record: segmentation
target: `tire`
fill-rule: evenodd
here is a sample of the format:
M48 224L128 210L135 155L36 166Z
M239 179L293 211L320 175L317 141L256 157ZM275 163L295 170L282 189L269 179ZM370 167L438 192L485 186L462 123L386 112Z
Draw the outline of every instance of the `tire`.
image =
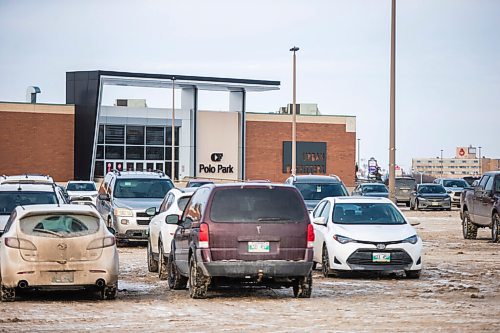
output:
M11 288L5 287L1 282L1 278L0 280L0 301L3 302L11 302L15 301L16 288Z
M185 289L187 285L187 281L188 281L187 277L182 276L178 270L176 266L174 257L173 256L173 250L170 252L167 264L168 270L168 280L167 278L168 284L170 289L176 290Z
M409 207L410 205L410 210L414 210L415 209L414 204L413 206L410 200Z
M294 297L299 298L310 298L312 293L312 272L310 272L307 276L296 280L296 282L292 285Z
M189 293L191 298L196 299L205 299L207 296L208 287L210 283L210 279L204 275L202 271L198 267L194 258L191 258L189 265Z
M329 258L328 250L326 246L326 244L323 245L322 258L322 272L324 277L329 277L331 273Z
M419 279L421 274L421 270L408 270L406 271L405 272L406 278L411 279Z
M496 212L495 212L492 217L492 224L491 228L492 234L492 241L494 242L498 242L500 237L499 238L500 226L500 215Z
M451 208L447 208L446 211L451 211Z
M157 272L158 270L158 261L154 259L151 247L151 243L148 239L147 255L148 271L151 272Z
M105 286L101 291L101 299L104 300L112 300L116 299L118 289L117 287L117 283L116 283L111 286Z
M464 211L463 213L462 226L464 239L476 239L478 227L472 223L470 219L469 213L468 211Z
M416 211L419 211L419 204L418 200L415 200L415 202L414 207Z
M107 220L107 225L108 227L112 227L112 224L111 219L109 216Z
M406 207L410 207L410 202L406 202L405 205L406 203Z
M317 269L317 262L313 262L312 271L313 269L313 271Z
M168 268L167 266L168 260L169 259L165 260L165 256L163 250L163 246L161 242L159 240L159 252L158 263L157 261L159 279L162 280L166 280L168 277Z

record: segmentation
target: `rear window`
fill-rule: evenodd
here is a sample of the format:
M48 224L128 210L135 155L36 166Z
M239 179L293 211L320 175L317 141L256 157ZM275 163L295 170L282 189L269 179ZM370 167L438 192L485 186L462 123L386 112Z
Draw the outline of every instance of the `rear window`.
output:
M69 191L96 191L96 188L94 183L69 183L67 186L66 190Z
M330 197L347 196L348 194L344 187L341 183L327 184L329 183L296 183L294 184L302 195L305 200L321 200L326 197Z
M217 191L214 195L211 207L210 216L211 220L215 222L277 222L300 221L304 220L306 216L306 212L301 198L294 190L285 188L231 188Z
M395 184L396 182L396 186L401 187L407 187L412 188L415 186L416 182L414 179L396 179Z
M56 204L57 200L56 196L54 192L34 192L18 191L14 192L8 191L2 191L0 194L0 215L10 215L16 206L22 206L38 204Z
M60 214L48 214L46 215L39 215L26 217L20 220L20 227L22 232L29 235L41 237L58 238L67 238L84 236L96 233L99 229L99 220L97 217L86 215Z
M397 225L406 223L400 212L390 204L384 203L343 203L341 204L335 204L333 214L333 222L339 224L355 224L366 225L375 224L390 225L395 224Z
M467 182L464 180L459 179L455 180L444 180L443 182L443 186L446 187L453 187L464 188L468 186Z

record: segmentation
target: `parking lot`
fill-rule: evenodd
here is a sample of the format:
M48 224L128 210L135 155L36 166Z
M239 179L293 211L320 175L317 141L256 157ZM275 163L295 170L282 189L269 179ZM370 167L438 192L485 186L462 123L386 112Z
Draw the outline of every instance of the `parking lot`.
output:
M291 289L273 290L264 289L250 290L211 291L206 300L191 300L187 291L169 291L166 281L159 281L156 274L147 272L145 247L120 247L120 274L118 299L111 301L100 301L96 296L78 292L39 292L26 295L20 294L17 302L0 304L0 331L137 331L141 330L150 331L248 331L252 330L276 332L303 331L447 331L500 331L500 259L498 244L491 243L489 229L480 229L477 240L463 240L458 211L415 212L402 208L406 216L422 223L416 227L424 242L424 269L420 280L407 280L401 275L356 275L339 278L324 278L319 270L315 271L312 299L294 299Z

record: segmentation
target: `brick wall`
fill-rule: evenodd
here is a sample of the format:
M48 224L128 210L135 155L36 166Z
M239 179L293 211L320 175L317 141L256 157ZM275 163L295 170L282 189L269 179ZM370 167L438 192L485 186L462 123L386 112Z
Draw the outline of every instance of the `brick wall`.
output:
M0 105L0 174L10 175L26 173L37 173L48 174L58 181L65 181L73 179L74 169L74 106L55 106L51 110L49 105L43 105L44 110L50 109L48 113L40 109L36 109L31 105L9 103Z
M268 179L274 182L283 182L289 175L282 172L282 157L283 141L291 141L292 123L286 122L246 121L246 179ZM326 142L327 150L326 174L337 174L347 186L353 186L355 178L355 149L356 132L346 132L346 124L306 123L297 123L297 141Z

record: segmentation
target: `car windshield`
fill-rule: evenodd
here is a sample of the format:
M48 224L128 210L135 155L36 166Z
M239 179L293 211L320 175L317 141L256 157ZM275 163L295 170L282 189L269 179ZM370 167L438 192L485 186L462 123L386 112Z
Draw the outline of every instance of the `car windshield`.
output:
M6 191L4 192L0 192L0 215L10 215L16 206L23 206L37 204L57 204L57 199L54 192L27 192L23 191L17 192Z
M114 198L156 198L160 199L164 197L168 191L174 187L173 183L169 180L165 179L146 179L139 178L135 179L121 179L117 180L114 192Z
M401 179L396 179L396 186L399 187L406 187L413 188L415 184L415 180L410 178L405 179L403 178L399 178Z
M213 198L210 215L211 220L215 222L256 222L265 223L299 221L303 221L306 217L306 211L302 200L298 194L292 189L282 188L230 188L217 191Z
M395 225L405 224L406 222L401 213L392 205L388 203L338 203L334 205L333 216L333 222L339 224L346 224L367 225L372 224Z
M21 219L20 224L21 231L26 234L34 236L54 238L64 238L84 236L95 233L99 230L99 220L96 216L69 214L65 213L66 214L51 214L31 216Z
M189 201L191 196L187 196L189 197L182 197L178 199L178 206L181 211L183 211Z
M469 186L465 180L458 179L456 180L444 180L443 182L443 186L446 187L453 187L464 188Z
M96 191L96 187L94 183L69 183L66 188L67 191Z
M432 194L441 194L446 193L446 189L443 186L439 185L423 185L418 187L418 193L425 194L427 193Z
M321 200L326 197L348 196L348 195L345 189L341 183L315 183L295 183L295 185L303 196L304 200Z
M366 185L362 186L362 192L365 193L387 193L388 191L386 187L386 186L380 184L377 184L373 185Z
M213 182L209 181L203 182L205 181L196 181L192 182L189 182L186 187L199 187L206 184L213 184Z

